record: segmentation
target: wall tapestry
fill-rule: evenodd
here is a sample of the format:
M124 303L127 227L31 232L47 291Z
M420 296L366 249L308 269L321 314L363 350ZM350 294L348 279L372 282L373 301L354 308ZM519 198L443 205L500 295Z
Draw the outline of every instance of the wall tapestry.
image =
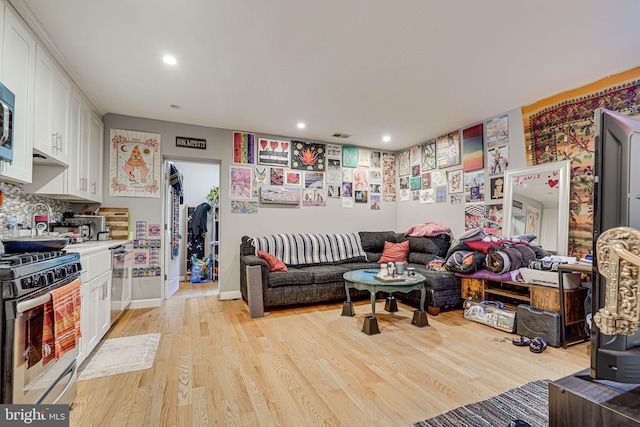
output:
M390 153L384 152L382 155L382 160L383 172L382 176L383 184L383 201L388 202L396 202L396 157L394 153Z
M428 171L436 168L436 138L421 145L421 171Z
M264 138L258 138L258 154L257 159L259 164L289 167L290 151L290 141L283 141Z
M500 145L508 143L508 117L506 114L487 121L486 123L486 127L487 145L490 147L494 145Z
M351 146L344 146L342 149L342 161L343 167L356 168L358 164L358 148Z
M233 163L250 164L255 164L255 135L250 133L237 132L233 131Z
M308 142L292 140L291 165L292 170L293 169L315 171L325 171L325 144L312 143Z
M161 172L160 149L160 134L116 129L110 129L110 196L145 197L160 198L160 188L159 184Z
M458 131L456 131L437 138L437 153L438 167L441 169L460 164L460 136Z
M594 110L601 107L634 117L640 113L640 67L628 71L608 77L583 87L565 92L522 108L527 156L527 165L535 165L569 159L571 163L570 214L569 223L569 255L586 255L592 248L593 199L594 147Z
M484 152L483 129L483 124L478 124L462 131L463 145L463 168L465 172L480 169L484 167Z

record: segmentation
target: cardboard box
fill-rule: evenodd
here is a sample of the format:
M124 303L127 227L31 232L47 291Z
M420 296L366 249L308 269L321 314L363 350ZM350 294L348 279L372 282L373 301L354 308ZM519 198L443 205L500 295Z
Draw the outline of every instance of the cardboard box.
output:
M559 272L538 270L526 268L520 268L520 272L525 283L533 284L552 287L559 287ZM563 287L565 290L570 289L574 289L580 287L580 273L564 273L563 282Z
M514 311L502 308L497 308L495 305L483 304L477 301L469 300L465 300L463 306L464 310L463 317L468 320L470 320L490 326L511 333L515 332L516 328L516 312Z

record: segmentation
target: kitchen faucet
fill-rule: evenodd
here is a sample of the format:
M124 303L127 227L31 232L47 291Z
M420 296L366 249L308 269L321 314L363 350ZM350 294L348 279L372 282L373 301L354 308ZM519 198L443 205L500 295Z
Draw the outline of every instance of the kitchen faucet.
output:
M43 202L38 202L33 205L31 211L31 229L34 230L36 229L36 223L35 219L36 213L39 208L45 208L47 211L47 215L46 230L43 231L49 232L49 226L53 216L53 212L50 206Z

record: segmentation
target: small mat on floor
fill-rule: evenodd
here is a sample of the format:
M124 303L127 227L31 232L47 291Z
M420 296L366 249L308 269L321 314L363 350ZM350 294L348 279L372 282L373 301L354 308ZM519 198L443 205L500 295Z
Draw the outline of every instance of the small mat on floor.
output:
M153 364L160 339L161 333L148 334L109 339L100 342L94 352L80 367L78 381L114 375L151 368Z
M548 388L549 380L539 380L505 392L489 399L455 409L427 420L416 423L413 427L479 427L508 426L511 421L518 419L528 422L532 426L543 426L548 425Z

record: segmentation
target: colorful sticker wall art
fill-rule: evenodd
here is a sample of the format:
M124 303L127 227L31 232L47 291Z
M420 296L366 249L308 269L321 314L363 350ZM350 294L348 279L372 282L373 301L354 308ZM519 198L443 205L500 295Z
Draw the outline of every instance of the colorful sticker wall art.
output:
M156 198L160 197L160 177L161 171L160 148L160 134L114 129L110 129L110 196L141 197L149 197Z
M325 144L314 143L292 140L291 165L291 169L314 171L325 171Z
M488 155L489 176L503 175L508 167L508 146L505 145L488 149L487 155Z
M410 152L409 150L405 150L400 153L398 159L399 164L398 168L398 172L400 176L410 175Z
M484 170L479 171L471 172L466 172L464 176L465 180L465 190L466 202L469 203L481 202L484 201Z
M308 188L323 189L324 187L324 172L320 172L304 171L304 188Z
M255 134L239 132L233 131L233 162L237 164L255 164Z
M231 214L258 214L258 202L250 200L231 200Z
M484 152L483 129L482 123L463 130L462 134L463 142L463 168L465 172L480 169L484 167Z
M383 174L383 201L388 202L396 202L396 157L394 153L383 152L382 156Z
M293 171L287 171L285 174L285 184L288 185L293 185L300 186L302 181L301 176L301 172Z
M456 170L450 171L447 172L448 190L449 193L459 193L463 192L463 172L461 168Z
M283 185L284 183L284 170L283 168L271 167L270 170L270 184L273 185Z
M490 147L494 145L500 145L505 144L509 142L509 136L508 117L506 114L501 116L494 118L486 122L486 127L487 145Z
M358 164L358 148L351 146L343 146L342 149L342 161L343 167L348 168L356 168Z
M289 167L290 159L290 141L284 141L265 138L258 138L258 164Z
M441 169L460 164L461 161L460 156L460 133L457 131L437 138L437 151L438 167Z
M251 180L252 176L252 168L246 167L237 167L231 166L229 169L230 178L229 179L229 197L232 199L250 199L252 196L252 185Z
M437 167L436 156L436 138L421 145L421 171L429 171L434 169Z
M260 189L260 202L267 204L277 204L296 205L300 204L301 194L301 187L269 186L262 186Z

